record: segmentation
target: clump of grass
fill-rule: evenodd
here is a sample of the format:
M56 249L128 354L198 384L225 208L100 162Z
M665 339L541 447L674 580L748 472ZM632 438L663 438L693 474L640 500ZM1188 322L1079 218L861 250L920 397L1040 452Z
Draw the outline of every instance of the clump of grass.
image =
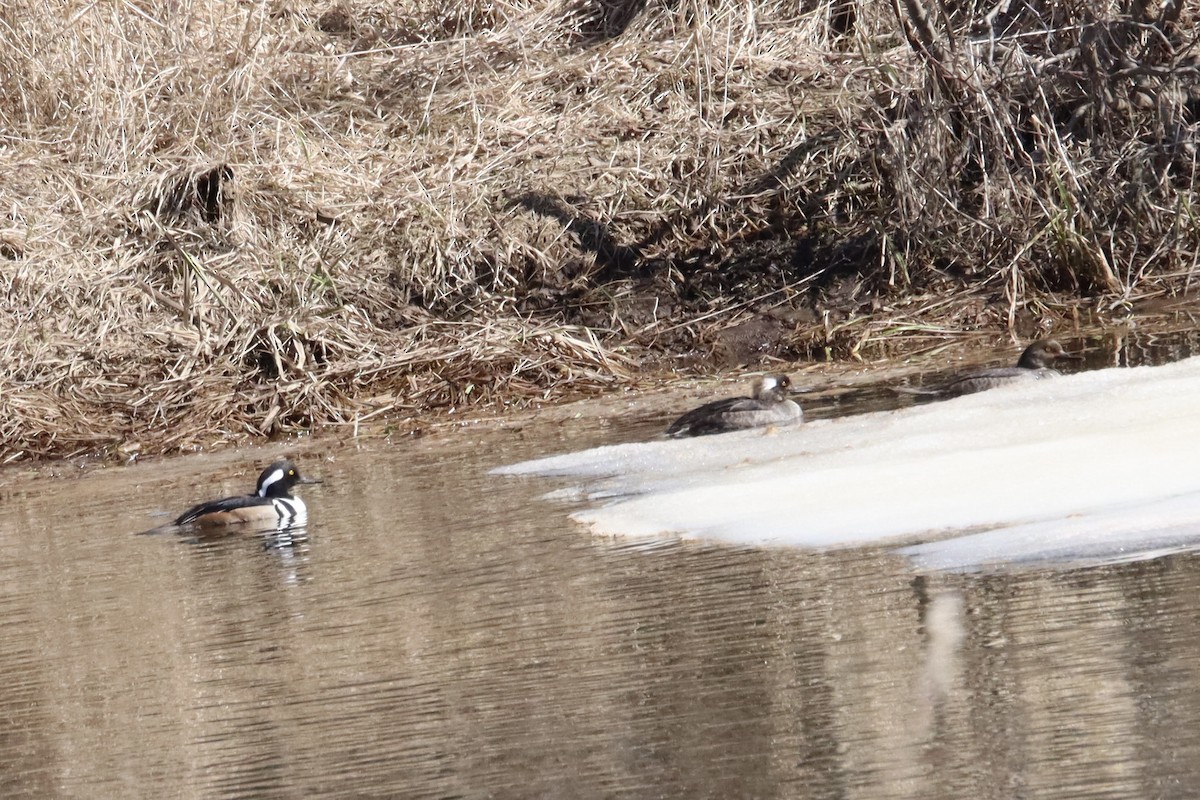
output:
M1197 248L1192 205L1196 69L1187 11L1075 5L1002 9L986 18L967 6L933 13L911 0L892 9L837 0L807 6L784 0L528 0L208 4L140 3L137 10L69 0L15 0L0 7L0 209L0 462L116 449L176 452L230 440L593 391L632 381L636 366L692 353L700 363L722 349L777 358L859 353L881 337L919 330L1015 325L1057 291L1127 302L1141 291L1187 288Z
M1196 187L1196 132L1200 117L1200 63L1196 56L1195 17L1181 5L1066 3L1043 6L998 6L988 16L935 11L919 0L905 0L897 12L923 79L898 96L894 107L879 111L876 125L887 132L879 173L898 200L887 208L887 223L909 262L935 264L951 271L980 274L1004 286L1014 307L1028 287L1092 294L1126 302L1165 277L1192 273L1200 238L1188 212Z

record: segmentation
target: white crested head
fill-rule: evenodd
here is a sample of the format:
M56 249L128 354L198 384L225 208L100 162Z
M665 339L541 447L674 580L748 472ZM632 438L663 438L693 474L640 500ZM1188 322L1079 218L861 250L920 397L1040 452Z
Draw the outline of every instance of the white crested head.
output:
M755 379L753 385L753 397L760 401L770 403L783 402L787 397L792 383L788 376L780 374L761 375Z
M283 479L285 474L283 468L276 468L265 474L260 477L258 488L258 495L261 497L267 497L270 487Z

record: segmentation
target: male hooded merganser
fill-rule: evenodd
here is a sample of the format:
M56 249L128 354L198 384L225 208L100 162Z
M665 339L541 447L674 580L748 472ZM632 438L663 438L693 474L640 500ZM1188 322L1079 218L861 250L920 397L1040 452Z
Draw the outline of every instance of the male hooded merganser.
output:
M299 484L321 483L315 479L302 477L292 460L281 460L271 464L260 474L255 495L231 497L199 504L185 512L175 520L175 526L197 526L207 528L243 524L265 529L283 529L304 526L307 520L307 511L304 502L292 494L293 487Z
M767 375L756 378L752 385L752 396L732 398L712 402L687 412L672 423L665 432L665 436L674 437L698 436L766 426L774 424L788 424L801 421L803 417L800 405L786 397L791 385L790 378L785 375Z
M1060 358L1077 358L1067 353L1057 341L1048 339L1034 341L1023 352L1015 367L993 368L965 374L935 388L903 388L899 391L914 394L953 397L991 389L1012 383L1058 376L1059 372L1049 366Z

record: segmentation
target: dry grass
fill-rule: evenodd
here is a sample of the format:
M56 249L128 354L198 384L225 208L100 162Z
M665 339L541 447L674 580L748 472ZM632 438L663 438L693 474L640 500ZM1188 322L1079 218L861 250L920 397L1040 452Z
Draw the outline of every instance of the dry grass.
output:
M989 21L973 5L928 12L914 0L896 5L725 0L505 0L293 3L10 0L0 14L0 314L0 462L115 449L181 450L254 436L590 391L626 382L649 356L788 357L853 352L882 336L1009 324L1040 317L1058 292L1126 302L1141 293L1186 290L1198 248L1193 208L1197 95L1192 12L1098 5L1005 6Z

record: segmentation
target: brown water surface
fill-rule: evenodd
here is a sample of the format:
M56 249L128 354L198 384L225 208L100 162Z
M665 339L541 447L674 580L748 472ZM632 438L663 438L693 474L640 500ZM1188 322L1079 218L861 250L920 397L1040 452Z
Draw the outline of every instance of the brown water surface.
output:
M623 423L562 415L545 427L461 429L418 440L308 449L300 465L327 483L305 489L312 523L304 536L237 535L202 540L178 535L135 535L199 499L244 491L277 448L69 474L66 466L27 479L0 475L0 765L0 797L196 797L597 798L1184 798L1200 792L1200 555L1185 552L1146 562L1089 568L1053 567L963 575L921 574L885 548L814 552L596 539L566 519L569 508L539 499L553 484L488 476L488 468L538 455L648 436L662 427L662 414L646 413Z

